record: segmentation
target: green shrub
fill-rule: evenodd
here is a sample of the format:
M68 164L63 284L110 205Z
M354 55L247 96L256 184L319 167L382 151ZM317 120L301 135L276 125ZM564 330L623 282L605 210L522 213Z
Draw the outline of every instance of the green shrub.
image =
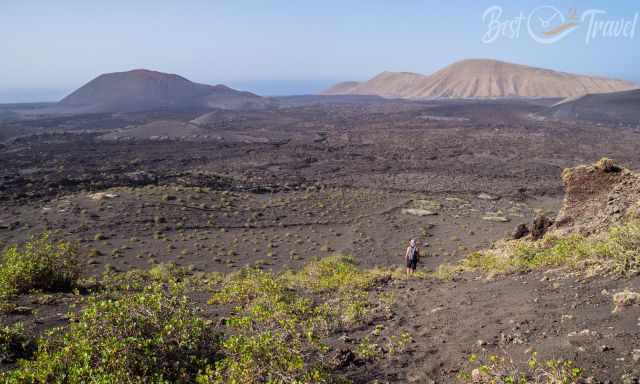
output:
M350 257L339 255L336 255L309 262L304 266L302 270L284 276L293 284L316 293L323 293L341 291L349 291L366 290L372 287L381 280L387 279L391 276L386 272L372 271L364 271L358 268L353 259Z
M256 269L246 269L230 275L217 286L209 302L212 305L233 306L233 315L225 320L226 335L221 350L226 357L207 373L207 380L216 383L226 382L231 383L317 383L331 381L330 369L322 362L327 361L327 345L323 342L331 332L339 328L362 323L368 317L375 305L390 305L388 297L380 300L369 290L388 277L389 273L382 271L363 271L356 266L352 259L342 256L333 256L310 262L299 271L276 274Z
M632 276L640 274L640 221L633 220L621 226L612 227L603 241L595 245L595 252L603 258L611 261L613 270L618 274L628 276Z
M438 266L432 275L437 279L445 281L452 281L458 273L462 271L461 267L457 265L453 265L449 263L443 263Z
M16 361L16 359L29 358L34 351L35 345L32 339L25 334L23 325L18 323L13 325L5 326L0 327L0 364L5 363L12 363Z
M409 348L409 344L413 342L413 338L409 332L403 332L398 335L394 335L390 336L385 348L390 355L397 355L405 352Z
M282 276L255 269L246 269L230 275L221 284L208 302L212 305L234 305L233 315L224 321L227 335L221 345L225 358L216 364L215 369L210 369L206 376L207 380L214 383L257 383L322 382L326 376L327 369L320 363L327 347L320 340L327 335L333 321L333 314L327 305L316 303L288 287L288 281Z
M277 301L281 299L286 287L283 279L270 273L257 269L246 268L237 273L231 274L223 281L220 288L212 297L209 302L211 304L224 304L235 303L243 305L249 304L258 297L270 297Z
M175 284L188 280L193 285L202 283L197 279L189 276L190 272L187 267L180 267L173 263L160 263L148 270L136 269L132 269L126 272L117 272L109 269L102 274L100 281L93 284L102 291L116 294L126 292L141 292L147 287L159 283ZM215 275L211 273L211 278Z
M125 273L108 273L96 284L98 295L89 298L84 309L72 317L67 330L56 330L40 341L33 360L21 361L17 369L0 376L0 381L10 383L39 382L72 384L85 382L106 383L163 383L176 382L258 384L319 383L337 382L342 380L331 372L329 348L325 341L336 331L350 325L361 325L377 306L382 312L391 310L393 297L379 297L373 288L390 274L380 270L362 272L349 258L333 257L326 260L314 261L298 272L276 273L247 268L223 277L217 274L195 276L172 265L160 265L149 271L132 271ZM184 296L185 289L203 289L212 291L208 310L218 317L211 321L201 319L196 309ZM386 346L388 354L380 347L381 357L403 353L412 339L409 334L390 337Z
M538 361L536 353L533 353L527 363L525 367L519 367L509 356L500 356L492 355L487 358L486 361L480 362L477 356L473 355L469 359L472 364L476 364L478 366L469 372L463 372L458 375L458 379L463 383L468 384L568 384L582 382L584 378L582 369L576 367L574 362L569 360L556 360Z
M16 294L26 293L31 290L56 291L66 291L74 287L79 277L81 265L76 247L68 242L54 242L46 232L39 237L35 237L21 246L14 245L5 250L0 265L0 297L6 297Z
M358 357L359 358L365 361L372 361L379 358L383 354L382 349L380 345L374 342L372 342L368 336L365 336L358 344L355 352Z
M278 384L301 383L323 383L330 382L330 378L327 372L320 363L308 367L305 358L287 336L277 333L264 332L256 335L234 335L225 339L222 346L226 357L218 362L213 368L208 368L204 374L199 376L197 383L228 384L248 384L269 383Z
M64 336L58 336L63 330L55 330L40 342L34 360L21 362L18 369L5 375L4 379L9 383L37 382L42 383L78 383L193 382L199 373L215 362L219 346L218 337L203 320L198 317L193 305L185 297L169 294L157 287L141 293L124 296L117 300L90 301L88 306L72 321Z
M376 298L370 297L370 289L390 280L393 274L388 271L379 269L363 270L357 267L353 258L341 255L335 255L309 262L300 271L284 273L283 278L287 280L290 288L305 291L310 295L324 295L326 304L330 307L339 325L348 327L355 324L364 322L370 315L377 302Z

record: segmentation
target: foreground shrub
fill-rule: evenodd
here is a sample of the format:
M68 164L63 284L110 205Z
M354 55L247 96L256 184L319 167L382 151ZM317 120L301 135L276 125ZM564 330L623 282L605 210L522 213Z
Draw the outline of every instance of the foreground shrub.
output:
M176 382L248 384L330 383L341 382L332 370L335 366L330 356L326 340L336 329L359 324L378 309L381 316L391 310L393 295L379 295L373 288L389 276L382 271L361 271L350 258L336 257L315 261L299 272L273 273L255 269L246 269L224 276L217 275L197 276L169 264L149 271L137 271L120 274L107 273L100 282L95 282L97 295L90 298L84 309L73 317L65 333L57 330L41 341L33 360L21 362L18 369L0 377L9 383L171 383ZM218 317L213 321L205 321L183 295L191 289L211 292L208 310ZM411 340L411 335L405 333L389 338L385 354L394 355L405 352Z
M40 342L34 360L21 362L20 367L3 378L9 383L35 382L40 383L128 383L193 382L199 373L215 361L218 349L218 337L196 313L194 307L186 298L166 293L157 288L140 293L124 296L117 300L93 301L72 321L64 336L58 336L63 330L55 330Z
M224 320L227 335L221 345L226 358L216 364L215 369L210 369L203 379L216 383L290 383L294 382L307 383L323 382L328 375L323 363L326 346L321 342L321 338L327 335L333 321L333 315L328 306L313 301L300 295L295 291L289 288L287 279L282 276L255 269L246 269L241 272L229 275L220 285L209 301L210 305L234 305L231 317Z
M33 352L35 346L32 339L24 333L24 328L20 323L12 325L0 327L0 364L5 363L13 363L18 359L30 357Z
M78 258L78 253L75 246L67 242L54 242L47 233L39 237L33 238L22 246L13 246L5 249L0 266L0 297L4 298L17 294L25 293L31 290L56 291L64 291L73 288L79 278L81 265Z
M328 347L323 341L332 332L339 328L361 323L371 313L373 308L380 308L381 315L390 304L390 297L378 297L369 291L390 275L381 271L364 271L359 269L351 258L340 256L332 256L310 262L299 271L276 274L255 269L247 269L229 276L219 284L209 302L212 305L233 305L232 316L225 320L226 334L221 349L225 356L204 378L210 382L221 383L318 383L332 382L331 368L327 362Z
M470 372L463 372L458 377L462 383L469 384L572 384L580 382L584 379L582 369L576 367L574 361L564 360L555 360L539 361L536 354L534 352L524 368L520 368L514 363L512 359L506 356L499 356L493 355L488 357L487 361L479 362L477 356L472 356L469 361L473 364L479 365Z
M226 357L218 362L213 368L208 368L205 373L198 377L197 382L201 384L207 383L216 384L246 384L271 383L275 384L306 383L326 383L333 382L327 370L319 361L310 366L304 355L297 345L292 345L293 340L285 337L280 333L263 332L258 334L248 335L234 335L225 339L222 345Z

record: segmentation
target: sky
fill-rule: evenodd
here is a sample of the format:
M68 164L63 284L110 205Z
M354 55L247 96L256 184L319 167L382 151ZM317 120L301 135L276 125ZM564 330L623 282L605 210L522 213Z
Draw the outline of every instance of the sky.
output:
M264 95L303 94L315 93L339 81L367 79L383 71L407 71L428 74L456 61L468 58L489 58L568 72L628 79L640 83L640 19L632 29L635 14L640 12L640 2L634 0L608 1L584 0L577 1L551 0L529 1L466 0L431 1L405 0L322 1L300 0L236 0L180 1L0 0L0 102L56 101L101 73L143 68L179 74L193 81L211 84L223 84ZM509 22L521 14L526 18L540 6L553 6L565 15L574 7L578 16L590 9L605 11L596 15L598 21L627 21L634 33L616 36L599 33L587 44L588 22L582 22L570 34L552 44L543 44L534 40L528 32L525 20L518 29ZM493 42L483 41L491 26L501 26L492 30L502 32ZM483 19L486 10L497 5L503 12L490 23L493 13ZM543 9L532 18L554 16ZM518 30L518 36L508 32Z

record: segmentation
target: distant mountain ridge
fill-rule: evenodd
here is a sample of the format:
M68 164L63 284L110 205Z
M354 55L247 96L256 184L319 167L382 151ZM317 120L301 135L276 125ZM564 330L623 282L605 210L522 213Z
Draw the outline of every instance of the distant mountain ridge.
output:
M562 120L580 120L610 122L629 123L640 124L640 89L627 91L598 94L589 94L574 98L566 99L550 108L544 115Z
M136 69L131 71L102 74L81 87L60 101L57 105L64 107L81 109L86 112L130 112L163 109L208 108L234 109L243 108L262 108L269 104L267 100L253 93L238 91L223 85L208 85L193 82L181 76L143 69Z
M365 82L343 82L333 86L321 93L325 95L347 94L356 95L376 95L386 97L409 98L478 98L501 97L554 97L563 98L574 97L588 93L599 93L623 91L637 88L637 84L627 81L572 74L499 61L483 59L471 59L457 62L429 75L406 72L384 72Z

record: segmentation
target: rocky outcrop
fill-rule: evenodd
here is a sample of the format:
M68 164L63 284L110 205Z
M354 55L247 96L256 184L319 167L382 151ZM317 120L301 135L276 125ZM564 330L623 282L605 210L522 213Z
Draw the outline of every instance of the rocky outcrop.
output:
M631 217L640 216L640 175L619 166L611 159L604 158L592 165L565 169L562 176L566 192L563 203L552 229L564 233L576 232L587 235L602 231Z
M526 224L519 224L514 231L513 237L514 241L525 237L531 232Z
M531 231L531 237L533 240L537 240L541 239L548 230L552 225L553 225L554 221L543 215L539 215L534 221Z
M553 224L555 222L544 215L538 215L534 220L531 228L526 224L519 224L516 228L513 235L513 239L516 240L527 237L532 240L538 240L542 238Z

